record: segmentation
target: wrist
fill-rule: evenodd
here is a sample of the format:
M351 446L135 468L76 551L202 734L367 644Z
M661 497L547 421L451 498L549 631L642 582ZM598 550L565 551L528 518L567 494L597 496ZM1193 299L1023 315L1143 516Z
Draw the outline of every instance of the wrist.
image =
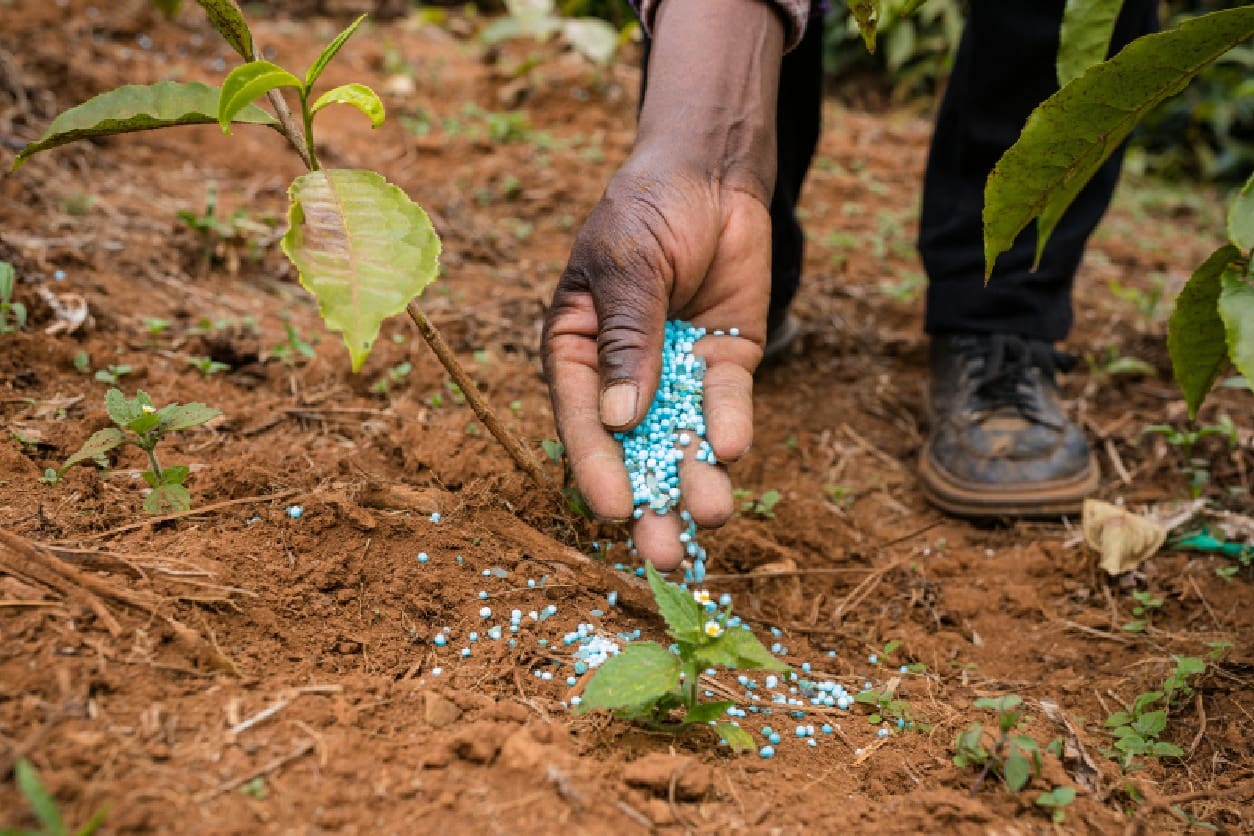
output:
M662 0L654 20L654 40L650 56L648 85L641 111L636 152L645 156L657 152L729 187L743 189L767 204L774 186L776 159L775 119L779 77L785 34L784 24L771 6L762 0Z

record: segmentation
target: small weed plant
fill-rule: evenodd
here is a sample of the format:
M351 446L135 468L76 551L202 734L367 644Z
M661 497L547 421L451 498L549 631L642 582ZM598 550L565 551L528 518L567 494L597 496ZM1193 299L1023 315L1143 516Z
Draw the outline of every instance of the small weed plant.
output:
M94 379L98 382L105 383L111 386L117 386L123 377L133 372L135 368L126 364L109 364L106 368L97 370L94 375Z
M157 446L167 435L201 425L222 413L201 403L171 404L158 409L144 391L138 391L135 399L127 399L120 390L112 389L106 393L105 402L107 413L116 426L97 431L84 444L55 474L58 479L74 465L85 462L92 462L104 467L108 465L106 454L118 447L129 445L137 447L146 454L151 468L140 475L151 489L143 504L144 510L153 514L185 511L191 508L190 494L185 486L190 470L184 465L162 466L157 455Z
M734 498L741 503L741 513L756 516L762 519L775 519L775 508L782 498L781 491L774 489L770 489L755 497L750 491L739 489L734 492Z
M1151 622L1152 614L1160 609L1163 605L1163 599L1148 591L1136 590L1131 593L1137 603L1133 609L1133 615L1137 617L1136 620L1123 624L1122 629L1129 632L1144 632Z
M187 363L202 374L204 378L208 379L219 373L229 371L231 365L215 360L208 356L203 356L199 357L189 357Z
M76 829L68 828L55 800L45 787L33 765L27 759L21 759L14 766L14 774L18 788L39 824L39 830L29 830L17 828L0 828L0 836L91 836L103 826L108 813L107 809L101 809L84 825Z
M1167 728L1169 711L1181 700L1192 693L1191 679L1205 671L1205 661L1189 657L1177 657L1173 671L1165 680L1161 689L1139 694L1130 706L1109 716L1104 724L1114 739L1113 747L1102 751L1104 755L1119 763L1125 772L1141 769L1143 765L1137 761L1138 757L1158 758L1183 756L1184 752L1179 746L1159 739Z
M719 608L704 591L693 592L663 579L650 564L646 564L647 579L674 643L670 649L652 641L635 641L603 664L588 683L576 711L581 714L600 709L612 711L619 718L638 721L658 730L679 731L694 725L708 725L735 751L752 751L755 743L749 733L734 723L720 720L734 704L728 701L703 702L700 698L699 677L708 668L780 671L790 670L764 647L748 627L732 616L730 607Z
M1017 793L1025 787L1034 775L1039 775L1041 767L1041 748L1034 738L1020 732L1026 721L1021 698L1012 694L997 698L979 698L974 703L975 708L993 711L996 715L996 733L990 733L981 722L974 722L958 735L955 741L953 763L960 768L975 766L981 770L973 787L973 793L992 775L998 777L1012 793Z
M0 336L15 333L25 327L27 319L27 312L25 306L21 303L13 300L16 281L14 268L8 262L0 261Z
M1239 446L1239 437L1236 426L1227 415L1221 415L1217 424L1203 426L1193 430L1183 430L1167 425L1152 425L1145 428L1142 433L1162 435L1169 445L1177 449L1185 459L1185 466L1181 468L1181 472L1188 477L1191 497L1197 499L1210 482L1209 462L1206 458L1193 456L1193 451L1198 442L1208 437L1220 437L1226 439L1231 446Z

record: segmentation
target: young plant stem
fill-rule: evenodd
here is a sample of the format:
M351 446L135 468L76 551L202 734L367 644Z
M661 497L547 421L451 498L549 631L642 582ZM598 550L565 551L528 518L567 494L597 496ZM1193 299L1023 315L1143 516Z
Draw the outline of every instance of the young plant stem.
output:
M440 362L459 387L475 414L514 461L532 480L537 486L559 497L561 493L553 481L521 443L500 421L434 325L429 321L415 302L410 302L406 310L421 334Z
M306 94L302 91L300 99L304 129L305 145L308 156L307 164L311 170L320 170L321 167L317 158L312 125L312 116Z
M309 170L315 170L317 166L310 154L310 150L306 140L290 111L280 91L276 89L269 92L266 97L273 107L280 124L281 132L287 139L302 161Z
M163 472L155 452L155 447L145 447L143 448L149 459L150 463L157 485L161 485Z

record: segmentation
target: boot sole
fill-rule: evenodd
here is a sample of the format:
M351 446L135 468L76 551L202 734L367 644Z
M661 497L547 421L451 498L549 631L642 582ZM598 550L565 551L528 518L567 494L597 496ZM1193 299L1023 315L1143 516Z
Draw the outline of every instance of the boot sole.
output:
M918 467L920 483L929 502L941 510L958 517L985 520L1004 518L1029 519L1051 519L1077 515L1081 512L1083 500L1099 488L1101 476L1097 458L1090 452L1089 464L1085 471L1072 478L1039 483L1026 483L998 486L995 492L986 485L967 482L948 474L932 460L930 438L921 453Z

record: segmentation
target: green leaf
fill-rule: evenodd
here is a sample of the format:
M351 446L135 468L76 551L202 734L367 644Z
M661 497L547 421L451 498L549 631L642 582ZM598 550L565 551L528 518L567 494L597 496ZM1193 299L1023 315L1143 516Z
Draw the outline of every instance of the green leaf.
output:
M1106 59L1116 20L1124 0L1067 0L1060 32L1060 43L1057 59L1057 72L1059 87L1064 86L1092 66Z
M91 436L76 453L69 458L61 468L62 472L83 461L96 461L101 459L105 453L117 447L126 441L126 435L118 429L110 427L98 431Z
M39 139L25 146L17 156L11 167L15 170L34 154L79 140L182 125L214 124L217 120L219 88L204 83L164 81L149 85L127 85L99 95L58 115ZM245 107L235 113L233 120L239 123L263 125L277 129L279 125L274 118L258 107Z
M190 467L183 465L177 465L164 468L161 475L161 482L165 485L183 485L190 474Z
M189 491L180 484L163 484L153 489L144 500L143 505L144 510L152 514L177 513L191 509L191 500Z
M683 719L684 724L695 724L708 723L721 717L727 710L736 704L731 701L699 703L689 710Z
M1134 721L1133 728L1142 736L1148 738L1157 737L1166 727L1166 713L1162 709L1150 712L1144 713Z
M300 79L273 63L259 60L238 66L224 79L217 107L217 120L224 133L230 134L230 126L236 114L259 98L272 90L284 87L303 88Z
M1187 677L1200 674L1204 672L1206 668L1206 661L1195 657L1177 657L1175 674Z
M852 13L860 31L867 50L873 54L876 49L876 39L878 23L878 0L851 0L848 4L849 11Z
M1168 347L1175 377L1185 397L1191 419L1195 419L1199 408L1219 375L1228 364L1228 353L1223 322L1218 311L1222 273L1239 254L1235 246L1228 245L1218 249L1197 268L1176 299L1168 327Z
M1227 220L1227 233L1230 241L1247 253L1254 249L1254 175L1251 175L1230 205Z
M1105 727L1110 728L1118 726L1126 726L1132 722L1132 717L1126 712L1122 711L1118 711L1108 717L1104 724Z
M202 403L191 403L187 404L171 404L161 409L157 413L163 432L170 432L179 431L203 424L223 414L218 410L209 407Z
M725 630L717 639L696 649L695 656L701 668L717 666L746 670L788 671L789 667L768 651L751 631L742 627L734 627Z
M385 108L378 95L370 87L359 83L353 83L334 88L321 95L311 107L311 115L332 104L346 104L355 107L369 118L374 128L379 127L385 120Z
M1254 374L1254 290L1246 279L1232 266L1224 271L1221 279L1222 287L1217 308L1225 328L1229 357L1240 372L1250 380Z
M1049 808L1065 807L1073 802L1076 796L1076 789L1069 787L1061 786L1054 788L1051 792L1042 793L1035 801L1036 805Z
M1041 104L1030 116L1017 142L1001 157L986 183L984 212L985 272L988 279L998 255L1005 252L1033 218L1037 218L1037 261L1063 213L1105 160L1113 154L1141 118L1161 101L1183 90L1191 78L1233 47L1254 34L1254 5L1192 17L1171 30L1137 39L1108 61L1095 65Z
M646 563L646 571L648 582L653 592L660 613L668 625L670 634L678 641L693 643L700 643L705 637L703 632L704 612L691 593L663 579L650 563ZM726 631L725 635L734 631Z
M108 816L108 807L98 810L91 819L75 832L75 836L92 836L102 827Z
M561 29L563 39L576 51L595 64L602 65L608 64L617 49L619 36L617 30L606 21L592 17L564 20Z
M736 753L753 751L756 746L755 741L749 733L739 726L729 723L717 723L714 727L720 738Z
M324 321L331 330L343 333L355 372L364 363L384 319L400 312L437 276L440 242L426 213L400 189L372 171L333 169L308 173L296 179L290 188L289 230L282 239L282 249L299 271L301 284L318 299Z
M253 61L255 57L252 37L247 23L235 0L196 0L206 13L214 27L238 54L247 61Z
M127 400L121 391L115 388L111 388L105 393L104 402L107 414L114 423L123 426L129 423L139 412L138 404L134 401Z
M1147 750L1148 744L1144 738L1134 733L1130 733L1123 736L1116 740L1114 744L1115 748L1130 754L1140 754Z
M1184 753L1180 747L1170 743L1158 741L1153 744L1148 753L1156 757L1181 757Z
M588 684L576 712L581 714L598 709L617 709L651 704L679 685L680 659L655 642L633 642L620 653L610 658L601 666Z
M560 441L551 439L543 439L540 443L544 453L552 462L556 463L560 462L565 450L564 446Z
M1017 793L1027 784L1031 776L1031 764L1020 752L1014 751L1006 759L1004 765L1004 780L1012 793Z
M46 789L32 764L24 758L15 763L14 772L17 785L46 834L50 836L63 836L66 830L56 802Z
M332 40L308 69L305 78L305 87L306 93L312 89L314 83L321 75L330 62L338 53L344 44L355 32L368 15L362 14Z

